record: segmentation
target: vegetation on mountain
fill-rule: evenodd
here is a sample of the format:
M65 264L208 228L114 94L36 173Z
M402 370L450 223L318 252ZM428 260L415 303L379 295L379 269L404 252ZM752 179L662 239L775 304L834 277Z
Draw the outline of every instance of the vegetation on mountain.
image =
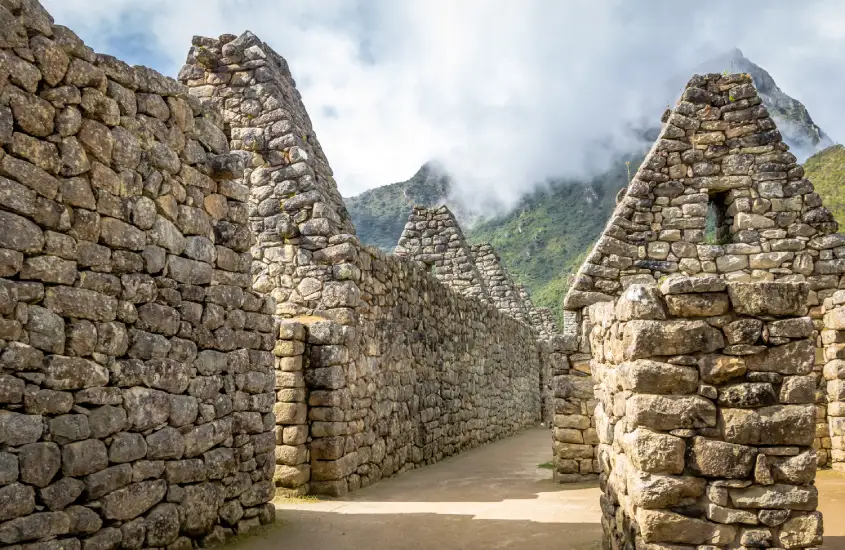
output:
M615 206L616 194L636 172L647 151L642 150L616 157L607 171L589 178L554 179L538 185L505 214L480 218L452 198L452 181L442 168L433 162L427 163L409 180L371 189L345 201L362 242L389 251L393 251L414 203L429 206L445 204L454 212L471 243L490 242L502 257L503 263L517 281L527 287L535 303L559 312L571 275L583 261L604 227ZM763 101L791 149L801 160L814 153L806 162L805 171L837 219L845 228L845 147L834 144L813 121L803 105L783 92L765 70L745 58L739 50L732 50L697 67L696 72L747 72L751 75ZM644 142L650 144L656 137L656 127L643 132ZM670 81L666 88L677 89L677 83ZM707 238L716 239L711 227Z
M826 207L830 210L839 224L841 229L845 229L845 146L841 145L835 145L817 153L808 159L804 165L805 175L814 185L816 192L820 194Z

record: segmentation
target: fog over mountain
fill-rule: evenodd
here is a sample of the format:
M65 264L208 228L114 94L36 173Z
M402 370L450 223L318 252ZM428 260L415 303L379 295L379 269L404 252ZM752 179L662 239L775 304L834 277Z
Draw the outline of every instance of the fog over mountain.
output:
M801 101L835 142L845 124L845 105L835 94L845 87L845 31L840 23L845 17L845 4L835 0L682 3L670 0L642 3L619 0L581 1L527 0L518 4L496 0L326 0L322 2L254 0L46 0L58 22L72 27L94 48L175 75L183 61L193 34L213 35L250 29L287 58L344 197L388 182L405 180L427 161L440 158L472 203L483 201L515 205L525 193L547 178L586 178L605 172L618 154L636 148L643 132L675 97L663 84L678 74L677 92L699 62L735 47L772 75L784 93Z

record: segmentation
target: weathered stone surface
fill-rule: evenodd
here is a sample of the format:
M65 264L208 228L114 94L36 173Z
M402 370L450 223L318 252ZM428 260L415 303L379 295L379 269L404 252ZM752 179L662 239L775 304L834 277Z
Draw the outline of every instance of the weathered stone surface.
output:
M742 489L730 489L731 501L735 507L742 508L788 509L797 510L814 510L818 503L818 490L812 486L772 485L767 487L759 486L753 486Z
M20 448L18 456L18 462L20 470L20 479L26 483L39 487L45 487L49 484L61 467L61 450L57 444L50 442L40 442L26 445Z
M636 360L622 363L618 368L617 374L623 389L631 390L639 393L662 394L687 394L696 393L698 389L698 371L693 368L648 360Z
M815 408L811 405L776 405L757 409L724 409L720 411L720 421L724 426L725 440L732 443L748 445L811 445L814 438Z
M616 318L622 321L626 321L634 319L642 319L661 320L666 318L666 311L659 293L656 287L634 284L629 286L616 303L615 310Z
M811 340L798 340L784 345L767 348L764 352L745 357L745 362L749 371L772 372L788 375L803 375L811 373L815 362L815 346Z
M756 283L729 283L728 290L731 301L737 313L747 315L803 315L806 308L809 285L805 283L760 282Z
M643 358L655 355L679 355L697 352L712 352L724 346L724 339L721 332L702 321L660 321L636 320L625 323L622 341L625 359L632 359Z
M736 538L737 532L735 527L713 523L688 517L678 514L666 511L640 509L636 515L643 539L647 542L654 543L704 544L723 545L731 542Z
M630 474L627 480L627 488L633 503L640 507L647 509L659 509L678 505L703 495L705 490L706 480L689 476L673 476L648 474L635 471Z
M28 515L35 509L35 492L31 487L18 483L14 483L0 488L0 521L4 521ZM0 532L3 532L2 527L0 527Z
M728 295L724 293L697 293L693 294L677 294L666 296L666 301L668 308L670 314L674 316L689 317L705 317L723 315L728 311L729 307Z
M705 477L734 478L740 479L747 478L752 472L757 454L757 450L753 448L700 437L693 437L689 449L689 464L694 472Z
M141 515L163 499L167 491L167 482L162 480L134 483L105 495L102 500L102 512L105 519L124 520L129 520Z
M638 428L632 432L626 434L622 441L626 453L638 469L644 472L656 473L679 474L683 473L686 448L684 440L670 435L657 433L642 428Z
M108 455L106 447L102 441L95 439L90 439L83 441L79 441L62 446L62 469L65 475L76 477L87 475L104 469L108 464Z
M626 406L626 415L633 425L661 431L668 431L676 429L686 429L711 427L716 425L716 408L710 400L697 396L668 396L639 394L628 399Z

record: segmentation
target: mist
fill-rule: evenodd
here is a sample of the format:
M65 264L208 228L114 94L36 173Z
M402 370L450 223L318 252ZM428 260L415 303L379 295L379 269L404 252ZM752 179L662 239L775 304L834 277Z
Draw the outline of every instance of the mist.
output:
M639 3L621 0L583 1L528 0L518 3L488 0L328 0L314 1L228 0L42 0L57 22L69 26L96 50L176 76L194 35L239 34L248 28L287 59L343 196L353 196L370 188L408 179L425 162L436 158L455 177L457 199L477 207L506 209L539 183L550 178L581 178L600 173L621 155L643 147L642 129L656 126L664 109L673 103L696 66L736 47L770 73L784 92L804 103L814 120L835 142L842 136L845 108L837 92L845 87L845 28L836 23L845 19L845 5L835 0L813 0L797 3L715 1L692 6L668 0Z

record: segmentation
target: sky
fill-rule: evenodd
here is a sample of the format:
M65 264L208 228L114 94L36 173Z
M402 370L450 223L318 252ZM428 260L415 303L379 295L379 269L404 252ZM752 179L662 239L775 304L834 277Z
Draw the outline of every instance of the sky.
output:
M95 51L111 54L133 64L148 65L174 78L185 59L193 35L214 36L251 30L287 60L344 197L378 186L409 179L426 160L440 159L457 180L465 198L510 203L545 178L582 177L606 168L613 152L629 150L639 137L630 129L656 124L673 97L663 83L734 47L770 73L783 91L804 103L816 123L836 142L845 139L845 70L845 4L839 0L716 0L696 4L674 0L519 0L72 0L41 0L59 24L69 26Z

